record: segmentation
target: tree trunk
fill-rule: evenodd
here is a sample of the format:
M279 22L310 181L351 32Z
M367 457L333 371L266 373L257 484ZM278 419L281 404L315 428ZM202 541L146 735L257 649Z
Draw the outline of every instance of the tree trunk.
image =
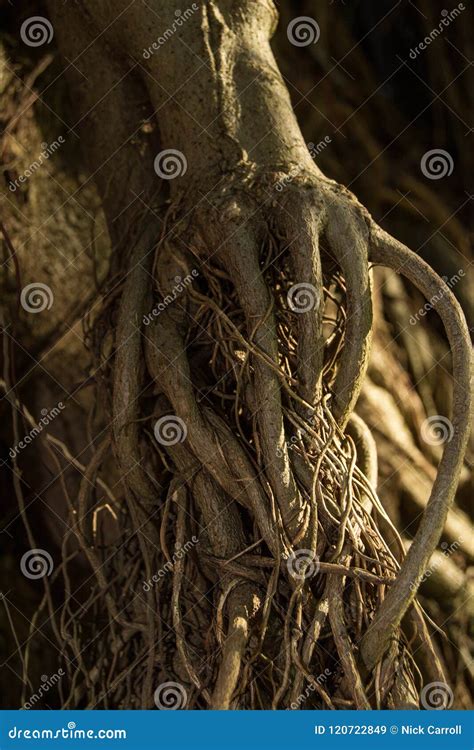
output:
M182 708L417 707L420 689L411 664L418 664L426 682L448 682L438 653L426 633L426 623L415 594L441 536L459 480L470 422L469 339L462 312L452 293L424 261L380 229L354 195L321 173L302 136L269 43L278 18L272 2L207 0L182 11L176 1L63 4L50 0L49 13L64 60L75 113L72 132L79 136L89 175L94 177L102 203L112 248L111 269L91 336L97 399L106 405L73 507L78 545L96 583L93 593L82 602L87 614L100 602L106 613L98 634L87 616L71 637L63 620L60 638L72 658L64 707L164 707L176 700ZM450 430L421 522L408 552L377 494L377 453L372 426L361 417L368 397L359 398L368 368L373 329L373 265L383 265L405 276L431 301L443 289L436 306L451 347L454 390ZM92 524L96 503L90 490L99 477L110 486L110 476L120 477L120 490L114 493L121 536L111 550L98 550Z

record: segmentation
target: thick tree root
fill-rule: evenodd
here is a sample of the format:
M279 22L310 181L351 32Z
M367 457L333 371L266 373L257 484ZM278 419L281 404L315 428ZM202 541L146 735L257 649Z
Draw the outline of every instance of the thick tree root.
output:
M361 650L366 665L371 668L378 662L394 636L404 614L415 596L417 584L423 575L442 533L448 512L456 491L471 426L472 409L471 386L471 351L469 335L461 308L448 288L424 261L411 251L378 228L373 229L370 258L373 262L386 265L402 273L421 290L427 299L439 299L435 307L443 322L452 351L454 388L453 409L451 420L452 438L446 442L430 498L415 538L396 580L383 602L362 641ZM439 295L440 285L443 289L444 295Z
M91 587L85 574L80 607L71 600L67 542L61 571L67 593L57 633L67 664L67 706L87 695L89 706L138 708L159 703L160 686L174 683L186 708L385 708L416 703L416 643L427 639L421 610L412 606L417 585L439 538L459 475L469 418L467 337L461 314L447 290L438 305L452 349L455 386L452 439L445 449L429 504L407 557L395 528L389 545L380 528L391 523L376 491L377 457L371 433L354 411L369 360L372 329L372 296L369 262L386 264L409 277L430 299L442 283L426 265L378 229L351 194L322 175L309 157L268 45L237 52L234 71L224 67L242 37L267 40L274 19L265 3L235 14L229 3L206 3L184 29L209 64L201 69L191 105L199 108L210 75L212 96L204 113L211 130L201 127L196 141L193 117L184 118L181 136L194 152L186 179L171 181L168 208L156 200L153 160L160 147L156 134L136 148L127 140L142 129L144 114L163 106L158 56L151 56L140 75L121 86L123 55L135 54L149 21L146 11L134 3L135 22L129 35L124 18L108 25L108 4L54 10L66 54L87 52L100 27L105 33L81 61L93 81L104 68L104 90L76 82L82 118L93 112L107 128L84 127L92 174L106 158L97 179L112 240L117 249L110 281L91 339L98 379L109 395L110 436L122 491L116 514L123 533L110 555L107 549L85 553L96 583ZM96 505L82 490L79 542L100 548L100 540L81 533ZM253 112L231 110L254 77L259 105ZM255 123L266 124L271 112L276 131L262 147L254 141ZM124 164L135 165L129 188L148 206L143 215L131 209ZM172 145L173 117L163 109L159 136ZM100 93L108 92L121 121L115 129ZM106 460L108 447L85 470L92 481ZM188 107L178 87L169 112ZM117 69L107 65L108 45L119 51ZM80 46L68 27L72 16L83 38ZM170 85L169 72L179 73L176 56L161 80ZM410 641L402 629L404 614L410 618ZM108 187L119 184L121 193L115 201ZM432 658L434 674L442 675L442 665ZM309 296L301 305L301 286ZM49 590L45 606L53 611ZM179 426L171 436L166 424ZM430 661L428 645L421 656Z

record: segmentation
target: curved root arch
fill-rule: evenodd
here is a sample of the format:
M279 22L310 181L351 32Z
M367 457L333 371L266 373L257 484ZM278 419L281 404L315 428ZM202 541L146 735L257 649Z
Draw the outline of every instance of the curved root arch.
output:
M347 342L354 329L347 321L349 292L353 311L361 304L361 281L353 278L348 293L340 249L324 274L321 306L322 354L318 357L322 395L316 405L309 402L301 379L300 314L290 299L296 281L289 240L269 225L263 234L257 267L239 265L230 252L219 258L172 231L158 243L153 271L154 289L142 334L148 373L138 382L138 389L156 392L140 411L134 451L148 456L143 463L166 498L156 512L162 552L153 551L153 564L169 561L169 574L151 585L145 608L160 606L161 631L173 627L179 656L163 653L162 678L171 673L187 685L193 705L217 707L301 707L310 698L310 705L365 708L374 705L415 705L416 690L409 648L400 629L401 620L415 594L416 586L442 530L443 520L454 491L468 424L465 329L451 298L445 298L443 312L451 344L455 343L454 368L459 387L453 418L456 440L447 446L431 501L410 555L399 570L404 550L391 551L380 533L378 518L389 520L375 491L376 457L370 433L358 416L345 412L346 431L337 423L341 412L334 389L348 376L341 372L341 353L348 348L360 356L366 342ZM441 282L407 250L390 260L390 265L414 278L427 295ZM175 418L183 434L170 443L152 429ZM284 428L271 443L262 436L268 418ZM288 472L291 480L279 485L271 476L275 466ZM371 260L388 262L373 240ZM236 245L243 254L246 240L233 229ZM180 556L191 536L197 539L196 548ZM261 296L252 299L258 273ZM205 624L206 643L195 628ZM129 371L139 373L138 360L129 364ZM370 673L384 656L384 669ZM332 248L337 222L328 238ZM138 492L132 480L128 492ZM142 296L139 311L147 309Z
M406 559L396 530L392 528L399 547L392 551L380 532L380 521L391 523L376 493L377 461L374 441L364 422L352 411L361 383L352 361L347 375L347 350L364 371L368 354L367 327L368 261L361 221L350 223L354 203L343 220L341 209L313 225L316 234L300 238L298 260L292 247L295 238L265 219L242 232L238 223L225 228L225 241L216 246L177 223L165 231L150 256L150 236L137 240L132 268L119 300L114 289L96 322L96 365L104 362L102 330L116 321L114 370L105 372L104 383L113 394L114 442L125 498L118 521L124 532L113 552L92 550L91 520L97 507L83 482L78 542L93 572L83 585L95 584L79 608L70 591L66 538L63 564L54 574L64 576L67 591L57 635L66 660L71 689L62 699L66 708L88 696L88 706L152 706L155 686L172 681L183 687L187 707L216 708L385 707L417 705L418 677L412 650L400 624L415 595L416 585L438 540L456 487L469 423L469 354L467 334L459 308L447 290L439 306L452 350L456 389L452 419L455 437L446 446L428 508ZM442 283L419 258L374 227L370 240L370 259L407 275L430 298ZM102 601L107 609L100 626L107 637L84 651L93 617L103 610ZM94 483L110 449L106 440L83 473ZM410 620L428 652L423 619L417 607ZM305 321L321 337L314 343L304 333ZM42 605L55 621L49 591ZM431 653L435 677L443 678L438 659ZM351 249L358 255L352 273L346 255ZM293 297L302 277L306 297ZM336 232L346 226L346 246Z

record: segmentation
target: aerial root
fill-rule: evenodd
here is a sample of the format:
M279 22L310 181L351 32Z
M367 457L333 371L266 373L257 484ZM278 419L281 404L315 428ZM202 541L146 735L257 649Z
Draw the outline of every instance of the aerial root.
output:
M117 321L114 375L114 447L122 475L124 505L113 504L124 533L113 556L96 548L81 525L79 541L97 584L84 597L79 608L69 595L61 623L65 652L77 660L66 705L87 692L91 704L137 707L152 704L154 686L172 681L184 687L187 708L383 708L412 701L417 676L411 643L427 641L422 611L410 608L417 582L437 542L456 486L469 419L467 335L457 306L447 291L438 305L453 352L454 381L453 438L446 446L430 502L407 558L396 530L391 527L397 547L393 552L379 530L380 519L391 524L377 493L377 453L371 432L354 410L368 359L371 327L371 299L365 223L331 209L321 220L308 220L295 246L269 225L257 243L252 233L234 234L225 253L202 262L195 244L167 237L158 241L151 265L135 267L107 314ZM430 298L441 282L425 264L376 228L370 236L370 259L407 275ZM111 643L108 653L81 654L78 622L94 620L104 600ZM288 292L301 273L303 282L321 287L320 307L299 315L288 303ZM94 508L86 480L99 488L99 470L111 449L106 439L86 469L80 497L85 518ZM153 298L169 298L175 282L194 267L200 271L175 300L144 326L141 322L153 307ZM183 438L169 445L155 431L157 421L170 415L184 424ZM328 273L317 248L324 232L337 264ZM442 665L425 644L421 654L437 677L443 674ZM112 608L124 589L134 592L122 611ZM404 633L407 608L410 619L410 642ZM311 335L319 336L319 347L311 348ZM61 572L70 590L66 561ZM52 605L46 597L39 611Z
M372 229L370 258L373 262L386 265L407 277L430 300L438 300L434 306L442 320L451 349L454 390L451 420L452 438L445 443L443 453L430 497L414 540L403 563L397 578L377 612L362 640L361 651L367 667L372 668L381 658L398 628L404 615L415 596L417 586L439 541L456 491L471 424L472 406L470 385L471 371L471 344L465 320L459 304L447 286L428 265L413 252L375 225ZM439 294L441 286L443 294Z

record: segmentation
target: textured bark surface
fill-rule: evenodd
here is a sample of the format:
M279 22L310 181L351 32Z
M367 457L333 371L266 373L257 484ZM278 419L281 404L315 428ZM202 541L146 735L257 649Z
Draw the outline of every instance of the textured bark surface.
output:
M51 3L47 5L61 54L72 61L66 72L72 97L73 127L100 198L111 245L110 271L95 310L89 337L99 416L80 453L81 484L72 491L68 510L79 514L74 541L63 540L63 566L56 572L67 580L67 552L79 556L95 583L92 595L82 592L86 610L98 601L106 612L104 649L93 668L87 666L82 652L94 633L74 631L70 586L56 638L62 653L70 652L69 683L61 703L66 707L152 707L156 689L169 681L184 691L188 708L303 708L310 693L321 708L414 707L420 688L412 663L430 680L447 682L442 661L426 633L426 619L413 598L446 525L448 538L467 522L460 511L450 511L462 469L470 422L470 346L462 310L447 286L412 252L380 230L352 193L322 174L304 141L270 45L278 14L271 2L200 1L175 33L167 35L182 10L177 1ZM388 367L400 367L385 349L380 331L363 396L374 328L371 262L407 276L427 299L444 290L437 308L451 346L453 382L452 439L445 444L429 501L407 481L423 517L408 553L377 494L377 446L388 463L399 439L397 430L376 445L377 387L387 401L384 409L408 431L422 409L415 396L403 399L403 381L381 384ZM97 503L90 488L100 475L114 511L116 543L98 552L91 520ZM172 148L178 161L175 179L159 179L154 158ZM414 445L407 448L411 461L418 456L427 484L435 479L432 465ZM288 303L293 288L301 285L312 302L301 310ZM158 436L156 426L172 416L180 437ZM462 580L444 586L454 597L469 586ZM143 55L162 36L167 40L155 51ZM120 586L129 594L126 603L116 598ZM138 666L141 676L132 684L128 675ZM194 533L199 541L182 555ZM42 606L53 609L48 589ZM468 535L461 538L468 555ZM160 575L167 564L173 573Z

